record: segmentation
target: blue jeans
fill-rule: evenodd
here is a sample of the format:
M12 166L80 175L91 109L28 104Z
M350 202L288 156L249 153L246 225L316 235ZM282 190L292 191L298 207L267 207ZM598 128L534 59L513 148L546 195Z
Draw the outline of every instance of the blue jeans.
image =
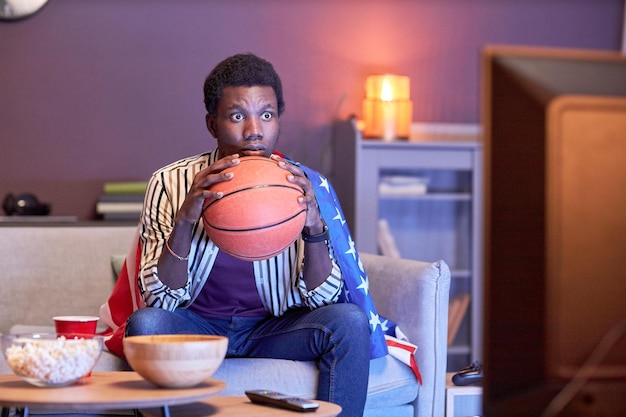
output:
M306 308L290 310L280 317L251 318L247 317L205 318L185 309L178 309L173 312L157 308L140 308L129 318L126 329L126 336L149 334L175 334L185 333L223 335L229 338L227 357L257 357L307 361L317 361L319 365L318 399L339 404L342 408L341 417L361 417L364 409L369 375L369 326L367 318L360 308L351 303L339 303L312 310Z

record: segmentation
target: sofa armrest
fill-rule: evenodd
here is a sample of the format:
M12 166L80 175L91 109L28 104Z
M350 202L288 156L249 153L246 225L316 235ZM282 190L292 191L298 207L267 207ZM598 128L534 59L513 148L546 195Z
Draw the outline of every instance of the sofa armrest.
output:
M450 269L444 261L430 263L370 254L361 252L360 256L368 276L370 291L379 314L397 323L400 328L407 336L410 342L417 345L416 358L423 380L419 393L416 416L444 416L445 396L445 384L447 357L447 340L448 310L450 283Z

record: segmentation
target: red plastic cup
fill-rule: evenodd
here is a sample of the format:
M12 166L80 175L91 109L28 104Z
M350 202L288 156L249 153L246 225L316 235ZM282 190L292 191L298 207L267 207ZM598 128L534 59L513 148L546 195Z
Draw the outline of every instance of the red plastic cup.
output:
M68 338L84 337L88 335L95 335L99 317L91 316L56 316L52 318L54 319L57 336L64 336Z
M97 324L100 317L92 316L56 316L52 318L54 319L57 336L63 336L69 339L80 338L84 339L92 337L96 334ZM91 372L85 376L86 377L91 377Z

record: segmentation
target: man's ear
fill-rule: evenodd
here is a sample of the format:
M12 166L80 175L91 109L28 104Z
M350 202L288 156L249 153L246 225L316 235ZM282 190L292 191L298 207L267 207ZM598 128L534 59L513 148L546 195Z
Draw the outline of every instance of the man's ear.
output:
M217 124L215 120L211 115L207 113L205 117L205 120L207 128L210 133L214 138L218 138L217 129Z

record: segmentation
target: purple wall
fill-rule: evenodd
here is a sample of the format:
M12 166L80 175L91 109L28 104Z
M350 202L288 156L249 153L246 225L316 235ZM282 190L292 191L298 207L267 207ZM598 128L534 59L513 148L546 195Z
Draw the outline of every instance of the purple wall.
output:
M152 171L172 160L211 148L215 142L205 130L201 87L206 74L221 59L236 52L254 52L272 61L283 78L287 106L279 149L314 167L324 170L324 150L328 145L331 120L360 112L365 77L371 73L392 72L410 75L415 122L479 122L479 55L482 45L496 43L620 50L623 0L388 0L299 0L232 1L188 0L53 0L38 14L28 20L0 24L0 199L8 192L35 192L41 200L52 203L54 215L76 215L83 219L92 219L95 202L105 181L146 179Z

